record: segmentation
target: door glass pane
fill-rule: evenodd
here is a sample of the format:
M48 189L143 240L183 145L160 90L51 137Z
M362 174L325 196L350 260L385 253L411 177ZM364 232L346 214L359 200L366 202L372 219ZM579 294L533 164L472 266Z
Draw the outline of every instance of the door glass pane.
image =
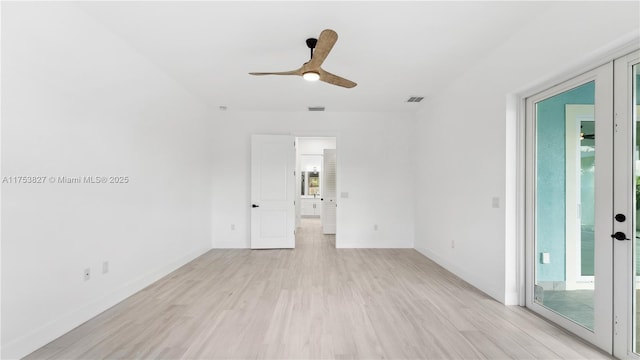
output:
M592 331L594 324L594 304L595 276L597 271L594 267L594 220L595 191L594 182L596 139L594 116L595 82L590 82L536 103L536 143L535 280L534 301Z
M633 283L634 289L634 313L635 333L634 352L639 352L640 336L638 317L638 312L640 308L638 305L639 296L638 295L640 276L640 267L638 263L639 256L638 252L640 248L638 242L640 234L640 222L638 218L640 203L640 148L639 135L640 127L637 126L638 116L640 109L640 70L639 65L635 65L632 72L633 80L633 105L632 114L633 118L634 150L634 173L635 197L633 198L635 206L633 207L634 213L633 218L635 226L635 238L633 242L633 259L635 279Z

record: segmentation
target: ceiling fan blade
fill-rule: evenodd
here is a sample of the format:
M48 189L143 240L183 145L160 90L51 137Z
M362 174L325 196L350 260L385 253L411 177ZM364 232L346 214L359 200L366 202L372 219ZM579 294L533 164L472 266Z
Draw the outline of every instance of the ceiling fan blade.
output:
M341 77L330 73L322 69L319 69L320 80L325 82L331 84L347 88L351 88L356 87L357 83Z
M328 55L338 38L338 36L336 32L330 29L326 29L321 32L316 45L313 51L313 55L311 59L307 65L312 69L319 68L322 64Z
M248 74L252 75L260 76L265 75L302 75L302 68L298 68L300 69L290 71L280 72L252 72Z

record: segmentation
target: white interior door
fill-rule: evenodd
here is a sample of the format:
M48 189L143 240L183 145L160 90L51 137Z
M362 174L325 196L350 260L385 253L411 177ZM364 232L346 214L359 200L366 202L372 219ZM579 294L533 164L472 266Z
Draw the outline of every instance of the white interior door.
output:
M295 140L293 136L281 135L252 135L251 167L251 249L288 248L295 248L295 176L294 172L295 162Z
M337 205L336 201L337 185L337 174L336 151L335 149L323 149L323 166L324 172L322 189L323 195L321 199L322 203L322 214L321 214L323 233L326 234L336 234L336 210Z
M527 261L527 307L557 323L608 352L612 352L613 310L613 242L611 238L613 205L612 193L613 189L613 64L609 63L527 99Z

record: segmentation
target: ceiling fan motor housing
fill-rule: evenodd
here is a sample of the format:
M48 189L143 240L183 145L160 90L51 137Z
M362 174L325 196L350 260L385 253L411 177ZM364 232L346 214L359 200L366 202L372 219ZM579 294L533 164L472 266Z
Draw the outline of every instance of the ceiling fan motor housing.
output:
M318 39L314 38L310 38L306 39L306 41L307 46L311 49L314 49L317 43Z

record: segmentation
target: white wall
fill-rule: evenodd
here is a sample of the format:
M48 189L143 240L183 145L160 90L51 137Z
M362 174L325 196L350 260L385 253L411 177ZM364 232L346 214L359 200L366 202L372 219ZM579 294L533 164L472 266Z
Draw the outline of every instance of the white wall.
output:
M210 248L211 180L211 156L206 136L210 130L207 110L144 58L73 6L62 3L2 3L2 176L129 176L128 184L40 184L2 184L2 358L21 357L68 331ZM91 268L91 280L83 281L84 268ZM103 261L110 261L110 272L101 273Z
M515 125L504 121L514 121L514 107L507 99L514 99L513 94L542 81L576 63L598 50L638 29L638 2L568 2L555 4L552 8L518 32L486 58L470 59L469 65L459 77L435 97L427 100L419 114L415 139L417 151L418 183L429 184L416 194L416 248L491 296L505 303L516 303L516 281L514 216L515 146ZM492 208L492 197L500 197L500 208ZM505 201L511 206L505 211Z
M297 150L302 155L323 155L323 149L336 149L336 139L332 137L302 137L298 139Z
M215 177L213 183L213 248L248 248L250 243L250 134L290 134L298 136L335 136L338 155L338 192L349 192L349 198L338 198L337 233L337 247L368 247L401 248L413 247L414 214L413 209L413 185L410 137L414 124L412 114L382 113L316 113L238 112L219 112L215 120L216 131L211 141L214 147ZM374 224L378 225L378 231L374 231ZM231 224L235 224L235 230L231 230Z

